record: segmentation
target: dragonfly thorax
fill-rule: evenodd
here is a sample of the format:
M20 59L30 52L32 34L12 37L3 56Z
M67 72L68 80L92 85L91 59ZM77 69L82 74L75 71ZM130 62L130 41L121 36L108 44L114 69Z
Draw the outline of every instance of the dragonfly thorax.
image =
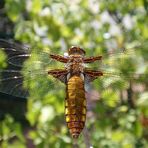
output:
M84 69L84 65L83 58L82 57L78 55L79 56L73 55L71 55L68 62L65 66L65 67L70 74L73 75L81 75L79 74L83 73Z

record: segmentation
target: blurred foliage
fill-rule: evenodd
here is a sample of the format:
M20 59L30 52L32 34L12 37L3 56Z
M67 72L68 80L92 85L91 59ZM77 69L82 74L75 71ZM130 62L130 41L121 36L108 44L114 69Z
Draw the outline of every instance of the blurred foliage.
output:
M28 111L26 115L32 127L26 136L32 140L35 147L40 148L52 147L59 148L71 148L73 142L68 132L64 119L64 106L65 90L64 86L57 81L46 76L39 71L44 69L48 71L48 64L50 65L47 55L40 55L47 51L62 54L72 45L77 45L83 47L86 51L87 56L95 56L101 54L105 55L110 51L120 53L122 48L134 47L131 56L122 60L112 57L107 57L106 63L114 65L113 69L106 67L110 71L123 73L122 77L105 77L93 83L89 88L93 93L88 101L88 116L86 126L89 130L90 143L97 148L144 148L148 147L148 125L143 124L146 119L148 120L148 98L147 87L148 89L147 75L136 79L131 79L131 74L138 73L148 74L148 69L144 63L147 63L148 56L147 47L148 31L147 27L148 21L147 17L148 9L146 0L130 0L126 1L114 0L99 1L95 0L75 0L71 1L65 0L61 1L45 0L5 0L5 9L9 18L14 22L15 39L30 45L33 55L24 65L23 73L26 78L24 86L30 90L30 96L28 99ZM0 135L2 147L26 147L26 137L21 134L21 128L19 124L15 122L12 118L7 116L5 120L1 122L2 126ZM129 94L130 86L133 89L134 107L130 107ZM85 136L80 136L77 143L82 147L86 147ZM27 70L37 74L29 81ZM5 56L1 56L0 62L0 66ZM33 61L41 61L43 62L34 64ZM96 98L98 92L101 99ZM135 45L140 45L139 48L134 48ZM145 89L140 90L140 86ZM56 67L62 67L58 65ZM15 136L13 141L13 136Z
M18 147L23 148L27 147L25 145L26 141L22 131L21 125L19 123L15 122L14 122L13 118L8 115L6 115L5 119L0 123L0 127L1 127L0 131L0 135L1 147L5 148L12 147L10 148ZM11 138L11 143L10 141Z
M0 57L1 55L0 62L0 67L3 68L7 66L7 63L6 65L5 61L7 58L6 54L4 52L0 51Z

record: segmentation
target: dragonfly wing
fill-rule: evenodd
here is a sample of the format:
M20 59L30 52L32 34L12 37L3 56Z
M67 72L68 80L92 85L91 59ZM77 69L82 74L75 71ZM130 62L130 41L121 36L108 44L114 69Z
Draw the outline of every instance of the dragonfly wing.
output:
M86 96L88 99L88 103L90 107L91 108L93 104L97 104L93 102L99 101L101 103L110 107L115 107L122 104L124 101L124 103L129 101L129 103L132 99L131 93L132 94L138 94L144 91L146 91L146 86L147 82L145 81L148 76L148 72L146 73L132 73L126 74L115 71L117 72L115 72L102 70L102 76L98 76L97 79L93 76L91 76L92 78L87 80L89 80L90 81L86 81ZM94 82L92 83L88 83L92 81L94 80ZM88 70L92 72L94 71L92 70ZM90 77L89 74L88 77Z
M23 88L23 79L24 79L22 75L19 70L2 70L0 73L0 92L1 92L12 95L17 97L26 98L28 97L28 91L24 89Z
M20 68L21 68L25 60L26 60L30 57L30 53L29 55L30 51L29 48L23 45L24 44L15 43L1 39L0 40L0 49L2 50L6 53L7 57L7 62L8 66L11 66L9 67L14 66Z
M68 71L63 69L53 69L55 70L50 70L49 69L48 74L51 75L56 78L60 80L61 82L66 83L67 81L67 77Z
M120 70L121 65L122 65L130 70L131 67L134 67L131 64L135 65L141 67L139 66L143 67L144 65L148 65L148 56L147 51L146 53L148 47L148 43L147 42L145 43L136 43L132 45L132 44L127 46L127 48L123 48L115 49L110 45L110 47L104 51L106 53L101 53L102 59L90 64L87 64L86 67L91 68L96 70L98 69L111 70L109 69L119 68Z
M6 53L7 57L7 69L3 70L4 69L0 69L0 91L4 93L19 97L26 98L28 95L28 91L23 89L22 84L23 86L23 77L21 73L21 69L23 64L30 56L29 52L29 48L21 44L17 43L15 43L1 39L0 40L0 49ZM9 70L12 69L14 70Z
M54 87L57 87L56 84L59 83L58 80L53 78L53 77L49 77L49 75L47 71L40 71L32 73L29 71L25 71L23 75L22 72L23 71L15 70L4 70L0 71L0 92L8 94L14 96L24 98L28 98L30 90L31 90L35 89L31 86L33 85L36 88L43 88L40 86L48 86L46 87L48 91L53 90L54 90ZM59 75L58 76L58 78L60 81L65 82L66 80L66 79L65 75L61 75L63 74ZM58 75L53 74L55 75L53 76L57 76ZM60 85L58 85L59 87L60 89ZM62 70L61 70L62 72L64 71ZM57 77L55 77L56 79Z
M4 39L0 39L0 48L5 48L5 50L10 50L14 52L12 53L16 52L25 53L29 53L29 47L28 47L24 45L19 43L15 43L10 41L8 41Z
M4 69L0 69L0 92L6 93L15 96L25 98L27 98L29 94L28 90L32 88L29 83L33 83L34 80L34 82L43 81L40 79L43 79L48 82L46 84L52 89L56 80L48 77L48 71L59 67L63 67L63 65L58 65L56 61L51 59L48 52L31 52L28 47L25 46L20 44L11 42L1 39L0 40L0 50L2 50L6 53L7 57L7 67ZM61 76L60 79L64 81L64 77Z
M100 76L104 75L103 74L101 71L93 70L85 69L84 72L85 82L87 83L91 82L96 79Z

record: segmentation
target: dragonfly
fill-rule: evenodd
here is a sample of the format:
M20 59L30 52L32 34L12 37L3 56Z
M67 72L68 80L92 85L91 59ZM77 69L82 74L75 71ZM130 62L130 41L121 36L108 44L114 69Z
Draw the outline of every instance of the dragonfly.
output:
M35 54L26 46L21 44L0 39L0 46L1 50L5 52L7 56L7 69L2 69L1 67L0 73L1 77L0 82L0 92L6 93L14 96L26 98L30 95L26 85L24 86L30 79L34 79L41 76L49 76L53 77L52 82L50 81L48 86L54 86L55 83L57 83L56 80L59 80L66 85L65 110L65 119L72 138L77 139L81 133L85 125L87 109L86 94L87 92L85 86L96 79L101 80L105 80L105 87L108 87L112 82L112 81L116 80L122 84L124 84L123 79L131 80L140 78L145 75L144 73L148 67L145 64L144 68L141 73L135 72L135 69L129 69L128 73L124 70L128 67L123 67L120 72L118 65L118 61L122 64L124 60L132 67L133 61L137 61L136 55L134 55L135 51L133 50L141 48L139 45L135 47L128 50L126 49L118 53L110 53L103 57L102 55L87 57L84 49L77 46L73 46L69 48L67 52L64 56L56 54L45 52L36 52L37 56L32 56ZM27 65L26 63L30 58L34 58L33 59L31 66ZM143 64L143 60L140 58L141 64ZM107 60L103 59L109 55ZM131 58L131 62L129 62L129 57ZM61 63L61 65L57 65L57 63ZM103 62L99 61L105 61Z

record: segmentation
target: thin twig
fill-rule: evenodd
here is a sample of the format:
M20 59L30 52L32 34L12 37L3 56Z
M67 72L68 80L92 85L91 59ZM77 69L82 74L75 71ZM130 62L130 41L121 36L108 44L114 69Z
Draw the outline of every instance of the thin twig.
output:
M87 128L85 127L84 126L83 132L84 140L86 147L87 148L93 148L93 147L90 141L90 136Z
M78 139L73 139L73 148L79 148L78 141Z

